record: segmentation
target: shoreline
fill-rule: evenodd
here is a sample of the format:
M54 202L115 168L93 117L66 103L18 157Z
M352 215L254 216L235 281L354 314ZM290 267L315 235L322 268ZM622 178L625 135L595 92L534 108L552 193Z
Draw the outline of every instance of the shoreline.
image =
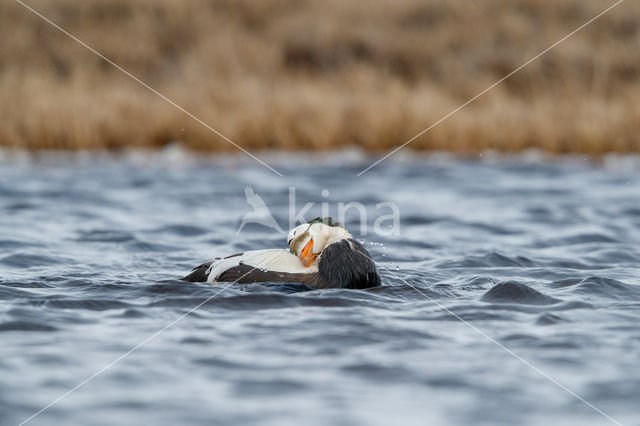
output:
M0 164L8 162L29 164L43 162L69 161L78 163L99 161L132 162L142 165L182 166L215 164L226 167L230 164L234 166L246 166L265 167L240 151L199 152L186 149L178 144L174 143L162 149L141 149L137 148L118 150L93 149L73 150L48 150L44 149L32 150L0 146ZM612 152L595 155L582 153L550 153L534 148L510 153L488 150L476 153L464 153L445 151L413 151L404 149L389 157L384 161L396 165L416 163L443 164L460 161L486 163L519 162L523 164L566 164L583 165L631 171L640 171L640 154ZM366 151L357 147L321 151L297 150L255 150L251 152L268 164L283 165L291 162L312 164L319 161L346 167L370 165L388 153Z

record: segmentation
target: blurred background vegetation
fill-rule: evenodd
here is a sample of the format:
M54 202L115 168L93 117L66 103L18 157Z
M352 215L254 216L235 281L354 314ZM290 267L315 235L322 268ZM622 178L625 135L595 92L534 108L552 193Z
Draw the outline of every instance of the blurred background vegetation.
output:
M332 149L356 145L369 150L387 150L404 142L612 4L602 0L386 0L373 2L368 0L192 0L24 0L29 5L247 149ZM409 145L414 149L472 152L487 149L513 151L535 147L556 153L577 152L640 151L640 2L628 0ZM160 147L176 140L195 150L235 150L235 148L14 1L0 4L0 114L0 145L37 149L108 149Z

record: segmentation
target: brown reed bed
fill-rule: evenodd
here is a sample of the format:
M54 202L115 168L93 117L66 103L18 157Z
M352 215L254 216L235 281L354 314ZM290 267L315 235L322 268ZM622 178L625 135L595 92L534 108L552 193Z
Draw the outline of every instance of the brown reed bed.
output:
M369 150L387 150L404 142L607 7L611 2L596 0L488 0L484 1L352 0L260 0L179 1L175 0L32 0L27 3L246 149L324 150L356 145ZM487 149L514 151L535 147L551 152L640 152L640 3L627 1L409 145L412 149L472 152ZM15 2L0 5L0 111L0 145L33 149L112 149L161 147L176 140L193 150L234 150L235 148Z

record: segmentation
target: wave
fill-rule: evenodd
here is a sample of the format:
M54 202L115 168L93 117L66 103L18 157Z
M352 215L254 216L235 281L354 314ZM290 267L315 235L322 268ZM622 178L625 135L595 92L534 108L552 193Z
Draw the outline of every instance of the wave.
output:
M569 322L569 320L558 315L546 312L540 315L539 315L535 322L536 325L552 325Z
M17 268L27 268L35 266L46 266L62 264L68 264L73 263L72 259L60 256L20 253L16 253L0 258L0 264Z
M0 332L13 331L24 331L45 332L49 332L58 330L57 328L50 325L36 322L28 321L10 321L6 322L0 323Z
M501 267L533 267L539 264L531 259L524 256L507 256L496 252L492 252L482 256L466 256L462 259L454 261L448 261L442 262L436 265L437 268L447 269L460 268L478 268Z
M514 281L507 281L494 286L481 297L481 300L496 303L510 303L536 305L550 305L562 302L561 300L544 294L522 283Z
M606 234L598 233L583 233L579 234L539 241L536 244L537 247L543 248L565 246L577 245L594 243L603 244L609 244L618 243L619 240Z

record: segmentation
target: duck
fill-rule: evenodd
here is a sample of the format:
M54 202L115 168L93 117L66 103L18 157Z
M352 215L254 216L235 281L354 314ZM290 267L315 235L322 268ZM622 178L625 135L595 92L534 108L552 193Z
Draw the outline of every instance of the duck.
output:
M359 242L340 224L329 217L323 218L319 217L296 227L289 232L287 239L288 249L273 249L251 250L206 262L194 268L189 275L180 280L187 282L229 282L242 284L249 283L299 283L316 288L331 288L362 289L380 286L381 280L375 264L366 248Z

